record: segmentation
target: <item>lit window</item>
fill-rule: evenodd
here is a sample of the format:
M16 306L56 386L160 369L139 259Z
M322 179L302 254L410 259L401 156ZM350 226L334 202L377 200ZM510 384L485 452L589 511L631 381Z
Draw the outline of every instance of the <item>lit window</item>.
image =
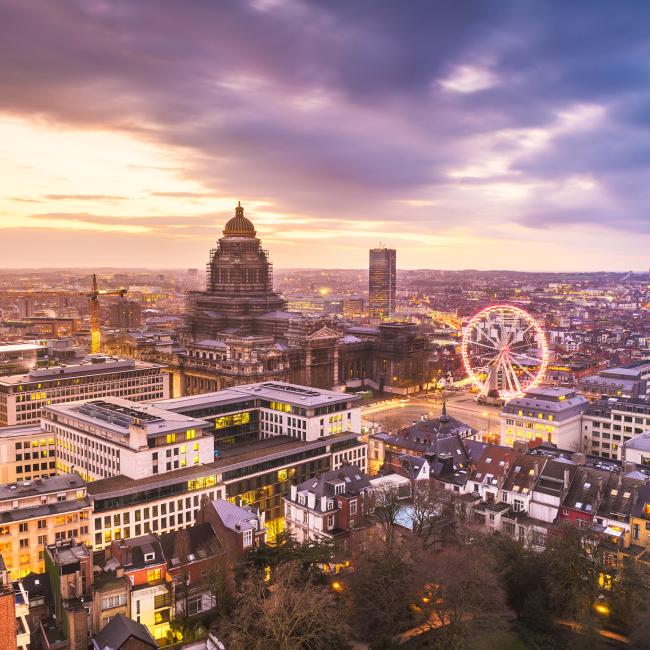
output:
M149 582L153 582L157 581L161 579L161 569L160 568L147 571L147 581Z

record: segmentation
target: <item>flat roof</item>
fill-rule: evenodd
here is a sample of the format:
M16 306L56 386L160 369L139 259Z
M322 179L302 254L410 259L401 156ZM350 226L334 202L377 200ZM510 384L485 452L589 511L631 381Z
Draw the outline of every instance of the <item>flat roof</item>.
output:
M9 375L0 377L0 385L15 385L79 377L91 375L123 371L165 367L164 365L151 363L138 360L107 357L101 361L87 359L73 364L64 364L48 368L32 370L25 374Z
M45 406L44 411L80 420L94 425L121 435L129 435L129 429L131 425L135 425L146 430L146 436L155 436L170 432L178 431L190 428L204 429L211 425L205 420L194 418L172 411L164 410L150 403L136 402L119 397L109 396L102 398Z
M85 487L86 483L81 477L76 474L65 474L46 478L0 485L0 500L17 498L81 488Z
M5 353L20 352L25 351L23 352L38 350L46 350L47 348L43 346L37 344L23 343L18 344L0 344L0 355Z
M3 427L0 427L0 438L10 438L24 436L42 435L46 437L50 437L48 433L41 430L40 423L31 423L33 424L15 425Z
M281 382L271 381L238 386L211 393L159 401L155 403L163 408L176 409L205 406L212 404L217 404L256 398L283 402L298 406L316 407L334 403L353 401L360 401L359 397L351 394Z

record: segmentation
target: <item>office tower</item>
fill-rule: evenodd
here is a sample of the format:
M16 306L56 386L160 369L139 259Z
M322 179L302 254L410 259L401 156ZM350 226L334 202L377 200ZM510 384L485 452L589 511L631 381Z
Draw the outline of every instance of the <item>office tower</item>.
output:
M378 318L387 317L395 311L396 303L396 250L382 247L375 249L371 249L369 253L369 316Z

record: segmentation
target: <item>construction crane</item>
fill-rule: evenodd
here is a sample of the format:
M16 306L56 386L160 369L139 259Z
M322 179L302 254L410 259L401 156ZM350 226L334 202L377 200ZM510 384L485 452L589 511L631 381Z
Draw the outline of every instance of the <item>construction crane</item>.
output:
M99 303L98 299L100 295L117 295L122 298L127 293L127 289L123 288L115 290L99 290L97 284L97 275L94 273L87 277L92 277L92 289L90 293L86 294L89 299L90 313L91 347L91 353L99 353L101 345L101 336L99 310Z

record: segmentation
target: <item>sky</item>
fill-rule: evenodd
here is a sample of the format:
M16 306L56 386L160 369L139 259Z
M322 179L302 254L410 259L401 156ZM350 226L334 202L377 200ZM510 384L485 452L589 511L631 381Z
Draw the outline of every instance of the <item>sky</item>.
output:
M240 200L276 267L366 268L369 249L382 243L398 249L398 268L554 270L646 270L650 265L650 3L645 1L375 0L0 0L0 268L95 266L179 268L201 267Z

